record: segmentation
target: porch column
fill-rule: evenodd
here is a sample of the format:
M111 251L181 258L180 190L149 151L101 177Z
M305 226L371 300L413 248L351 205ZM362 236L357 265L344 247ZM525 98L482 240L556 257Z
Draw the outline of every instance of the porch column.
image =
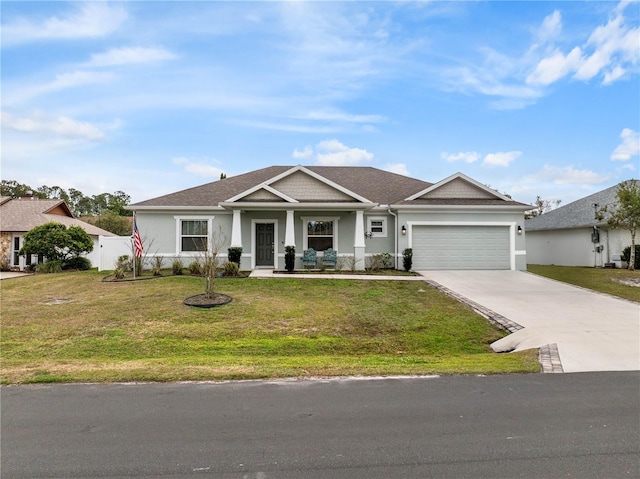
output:
M364 219L364 211L360 210L356 210L356 220L354 242L354 257L355 261L356 269L365 269L365 242Z
M286 219L285 238L285 242L284 246L291 246L295 247L295 240L294 217L294 210L286 210Z
M233 210L233 218L231 238L231 242L230 247L242 247L241 217L241 210Z

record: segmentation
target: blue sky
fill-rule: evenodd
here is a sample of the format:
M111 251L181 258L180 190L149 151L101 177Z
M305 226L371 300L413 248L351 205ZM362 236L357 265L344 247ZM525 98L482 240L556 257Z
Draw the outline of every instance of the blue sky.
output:
M29 184L76 188L88 195L123 190L138 201L216 180L222 171L230 176L272 165L358 165L371 166L434 182L460 171L523 202L532 203L537 195L567 203L638 175L640 146L640 2L482 2L324 2L302 1L278 2L1 2L2 178Z

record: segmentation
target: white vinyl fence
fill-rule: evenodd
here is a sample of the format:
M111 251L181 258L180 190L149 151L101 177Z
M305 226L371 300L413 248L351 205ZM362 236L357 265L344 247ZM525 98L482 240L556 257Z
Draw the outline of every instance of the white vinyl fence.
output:
M132 238L129 236L116 236L112 237L104 236L99 236L99 259L97 265L99 271L108 270L113 270L117 261L120 256L127 255L130 257L133 255L132 244Z

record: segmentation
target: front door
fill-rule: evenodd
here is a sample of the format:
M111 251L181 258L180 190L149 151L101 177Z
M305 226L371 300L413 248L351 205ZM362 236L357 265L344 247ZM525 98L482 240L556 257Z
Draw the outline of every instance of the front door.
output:
M274 248L275 244L274 231L274 223L256 223L256 266L267 266L274 267Z

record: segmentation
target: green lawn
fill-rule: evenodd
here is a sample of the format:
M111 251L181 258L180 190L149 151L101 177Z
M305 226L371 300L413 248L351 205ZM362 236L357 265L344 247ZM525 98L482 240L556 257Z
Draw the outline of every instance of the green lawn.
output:
M159 381L352 375L512 373L540 371L535 350L509 354L494 354L488 345L505 334L465 307L421 282L328 280L318 279L218 279L216 291L233 296L233 302L209 310L183 306L183 298L203 292L203 279L192 277L170 277L136 282L104 283L100 273L90 272L41 275L1 281L1 382L8 383L86 381Z
M640 301L640 287L626 284L620 281L633 281L640 282L640 271L631 271L624 269L610 269L587 267L555 266L554 265L528 265L527 268L529 272L589 289L609 294L633 301Z

